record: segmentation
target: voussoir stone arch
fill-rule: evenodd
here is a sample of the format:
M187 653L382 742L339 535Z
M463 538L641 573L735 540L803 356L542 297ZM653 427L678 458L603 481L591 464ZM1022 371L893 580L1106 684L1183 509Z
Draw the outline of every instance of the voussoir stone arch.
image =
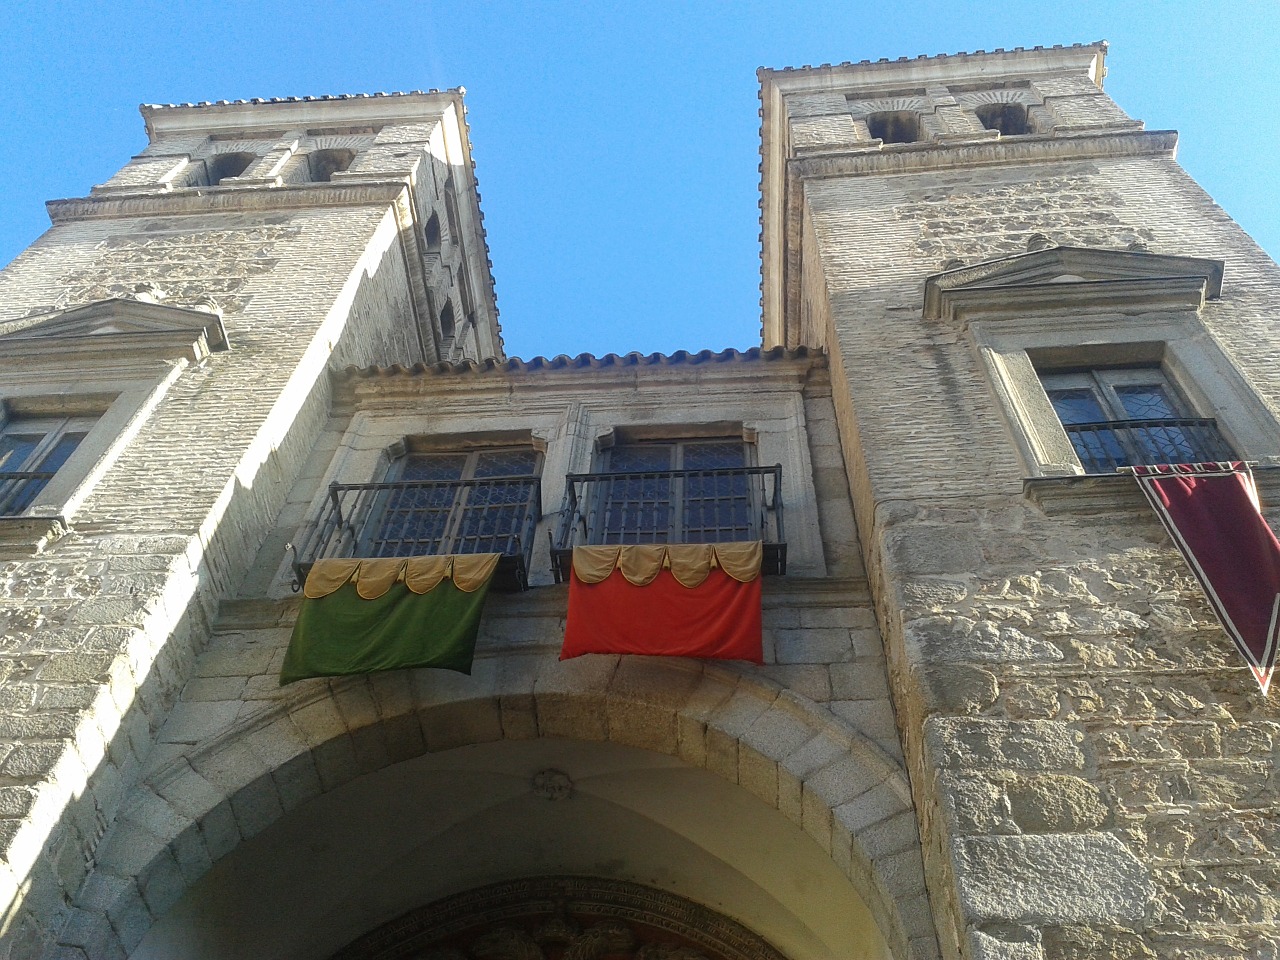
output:
M99 850L95 868L79 892L58 949L77 948L88 957L128 956L150 928L214 863L300 805L363 775L429 753L495 741L546 738L610 742L676 757L741 786L795 823L828 854L872 912L894 957L926 960L937 956L937 944L925 890L916 818L905 773L883 750L826 709L789 690L730 666L667 658L591 657L560 663L536 655L477 660L472 677L440 671L405 671L301 685L183 754L158 766L132 792Z

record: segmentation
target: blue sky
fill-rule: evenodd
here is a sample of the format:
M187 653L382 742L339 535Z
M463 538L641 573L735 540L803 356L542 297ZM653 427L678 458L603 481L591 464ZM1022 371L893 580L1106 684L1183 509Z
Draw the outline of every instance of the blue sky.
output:
M44 199L84 195L146 144L137 103L464 87L507 348L511 355L749 347L759 340L757 68L1107 39L1111 42L1106 89L1128 113L1154 129L1179 129L1182 165L1273 255L1280 252L1275 95L1280 87L1280 20L1272 3L931 3L797 2L593 4L576 3L280 2L8 2L0 11L0 85L7 105L0 121L0 263L6 263L45 229Z

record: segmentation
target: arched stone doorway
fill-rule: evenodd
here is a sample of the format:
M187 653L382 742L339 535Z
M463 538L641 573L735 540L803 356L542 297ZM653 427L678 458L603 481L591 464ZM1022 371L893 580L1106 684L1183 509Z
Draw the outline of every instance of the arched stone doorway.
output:
M88 955L185 960L253 956L259 960L320 960L396 916L444 897L503 880L563 873L626 880L670 891L745 923L795 960L833 956L933 960L939 955L909 788L902 767L828 710L758 678L691 661L639 657L535 663L536 669L495 669L489 660L469 678L440 671L397 671L282 692L180 755L156 764L130 794L104 841L59 942ZM550 769L570 774L574 803L525 804L520 818L501 815L533 794L535 777ZM507 834L541 810L544 857L520 859L531 833ZM424 786L448 781L459 787L434 798L419 795ZM596 749L615 759L593 768ZM538 789L555 794L554 775Z
M594 892L613 890L615 914L628 902L619 891L653 890L648 908L633 896L631 912L639 945L654 944L642 960L697 960L691 953L663 954L662 942L709 958L887 960L891 955L871 910L824 850L800 828L741 787L674 757L613 743L542 739L476 744L421 756L374 771L301 805L231 851L155 922L131 956L135 960L231 960L251 956L275 960L384 959L384 953L350 953L371 936L393 946L393 930L412 935L421 923L423 904L464 903L471 892L553 875L579 877ZM754 953L703 942L663 918L672 903L694 904L725 931L739 927ZM534 937L528 902L507 904L513 918L525 915L523 948L505 956L467 953L469 960L556 960ZM418 951L385 953L385 958L465 959ZM501 911L481 911L481 917L458 932L476 929ZM623 960L625 948L599 953L599 960ZM574 952L563 960L592 960L594 954Z
M444 899L401 916L340 951L331 960L622 960L785 960L782 954L748 928L694 902L656 889L623 881L571 876L530 878L494 884Z

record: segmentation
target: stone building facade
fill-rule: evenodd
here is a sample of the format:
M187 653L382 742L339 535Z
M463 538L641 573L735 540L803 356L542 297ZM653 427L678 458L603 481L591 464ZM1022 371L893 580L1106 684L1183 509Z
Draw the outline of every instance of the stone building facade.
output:
M1256 470L1264 504L1276 502L1280 399L1269 310L1280 301L1278 268L1175 164L1176 134L1146 131L1102 93L1105 44L762 72L763 346L744 352L512 360L502 350L461 101L456 92L144 108L150 145L89 197L50 203L54 227L0 275L0 385L6 442L43 478L0 516L0 836L4 955L15 958L736 957L1052 960L1278 956L1280 880L1273 862L1280 711L1255 684L1133 481L1084 459L1053 401L1155 390ZM536 465L537 481L507 591L489 595L471 675L424 669L277 683L299 602L295 587L339 492L385 478L410 453L475 458L513 450ZM567 601L557 558L578 486L628 447L649 445L681 458L700 445L735 449L763 479L786 569L763 584L764 664L599 654L559 661Z

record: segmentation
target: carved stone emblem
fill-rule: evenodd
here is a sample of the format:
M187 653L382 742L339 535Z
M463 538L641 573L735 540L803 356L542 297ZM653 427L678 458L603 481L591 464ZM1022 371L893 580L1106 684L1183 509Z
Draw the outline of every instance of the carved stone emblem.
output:
M541 771L532 778L531 787L535 796L551 801L564 800L572 797L573 783L569 776L563 772L552 768L548 768Z

